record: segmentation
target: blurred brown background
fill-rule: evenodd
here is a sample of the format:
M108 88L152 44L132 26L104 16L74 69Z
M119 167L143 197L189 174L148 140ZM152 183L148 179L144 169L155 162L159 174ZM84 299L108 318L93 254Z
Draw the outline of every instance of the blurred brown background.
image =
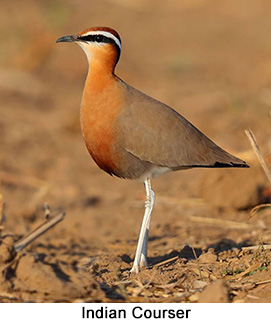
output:
M166 1L148 0L75 0L23 0L2 0L0 14L0 178L6 217L5 230L23 235L43 219L43 204L47 200L53 212L64 209L67 213L66 220L42 238L46 250L47 244L60 246L60 252L76 243L79 251L87 247L86 255L94 254L114 262L117 255L126 254L133 258L143 209L144 191L142 184L115 179L100 171L88 155L81 136L79 122L80 102L87 70L87 61L81 49L67 44L54 44L57 37L73 34L92 26L110 26L120 33L123 45L122 56L115 72L129 84L173 107L222 147L244 159L253 166L250 170L229 171L195 170L169 174L152 182L157 198L150 237L160 237L165 249L150 245L150 256L155 257L173 249L179 250L187 243L203 249L225 237L237 243L248 239L255 244L260 236L256 233L253 237L250 226L247 232L233 231L228 228L199 225L186 217L198 215L247 222L249 208L258 203L257 186L266 184L262 170L258 167L243 129L252 128L266 156L269 152L270 131L271 83L271 2L266 0L170 0ZM255 225L261 220L266 225L269 220L263 216L253 221ZM267 241L270 236L265 232Z

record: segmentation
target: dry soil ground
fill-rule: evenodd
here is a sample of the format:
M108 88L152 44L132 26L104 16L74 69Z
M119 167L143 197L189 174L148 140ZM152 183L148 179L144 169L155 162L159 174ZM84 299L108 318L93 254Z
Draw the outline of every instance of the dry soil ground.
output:
M271 244L271 220L269 208L262 209L250 219L250 211L257 204L270 202L270 185L257 161L243 130L252 127L268 163L270 150L271 62L271 1L263 0L131 1L85 1L81 0L11 1L1 1L0 20L1 51L0 57L0 170L2 210L0 258L1 273L0 284L0 302L113 302L117 301L138 302L271 302L271 251L263 246ZM150 267L137 275L129 273L134 255L144 207L144 189L142 184L113 178L100 171L86 152L79 128L79 106L87 65L86 59L80 49L66 44L54 45L55 38L74 33L93 25L106 25L118 29L123 39L123 54L116 73L130 84L172 106L224 148L244 159L251 165L250 169L226 170L192 170L168 174L152 182L157 197L151 226L149 247ZM13 243L44 221L44 202L50 204L51 216L66 211L65 219L16 255L12 248Z

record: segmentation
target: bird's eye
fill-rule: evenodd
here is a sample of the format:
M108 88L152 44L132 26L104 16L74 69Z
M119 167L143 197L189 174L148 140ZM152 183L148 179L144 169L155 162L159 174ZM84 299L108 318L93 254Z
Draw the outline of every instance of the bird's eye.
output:
M96 35L95 38L95 42L100 42L98 43L103 42L103 36L101 35Z

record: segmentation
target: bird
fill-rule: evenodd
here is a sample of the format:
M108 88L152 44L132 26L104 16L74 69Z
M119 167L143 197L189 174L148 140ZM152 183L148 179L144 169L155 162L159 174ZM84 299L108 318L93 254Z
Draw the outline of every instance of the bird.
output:
M131 272L139 273L141 267L148 267L147 250L151 216L155 201L155 194L151 186L151 178L173 171L195 168L249 167L245 162L222 149L199 130L183 116L167 105L141 92L125 82L115 74L115 68L120 58L122 46L121 39L117 31L109 27L92 27L85 29L80 33L58 38L55 43L67 42L79 45L86 54L88 61L88 73L86 79L81 102L80 117L81 128L87 150L97 165L104 171L110 175L125 179L136 180L144 184L146 196L145 209Z

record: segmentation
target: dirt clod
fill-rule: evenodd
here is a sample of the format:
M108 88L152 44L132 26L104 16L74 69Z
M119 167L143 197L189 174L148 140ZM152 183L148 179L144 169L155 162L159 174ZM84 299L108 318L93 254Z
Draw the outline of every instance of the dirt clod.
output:
M204 303L225 303L229 302L229 293L228 288L223 280L217 280L215 281L210 283L203 291L200 295L198 301Z
M34 294L46 299L49 301L65 301L77 299L86 299L92 302L96 302L102 299L104 295L99 285L93 276L89 273L82 272L78 273L69 266L65 265L60 262L56 261L47 262L44 258L42 254L27 254L21 258L16 269L16 279L14 280L17 287L23 292L29 291ZM27 273L31 270L31 276Z
M14 240L12 236L6 236L0 240L0 265L6 263L10 262L16 256L16 252L13 245L14 244Z
M199 262L204 263L215 263L217 260L217 255L215 254L213 249L209 249L207 253L204 253L200 255L198 259L199 259Z

